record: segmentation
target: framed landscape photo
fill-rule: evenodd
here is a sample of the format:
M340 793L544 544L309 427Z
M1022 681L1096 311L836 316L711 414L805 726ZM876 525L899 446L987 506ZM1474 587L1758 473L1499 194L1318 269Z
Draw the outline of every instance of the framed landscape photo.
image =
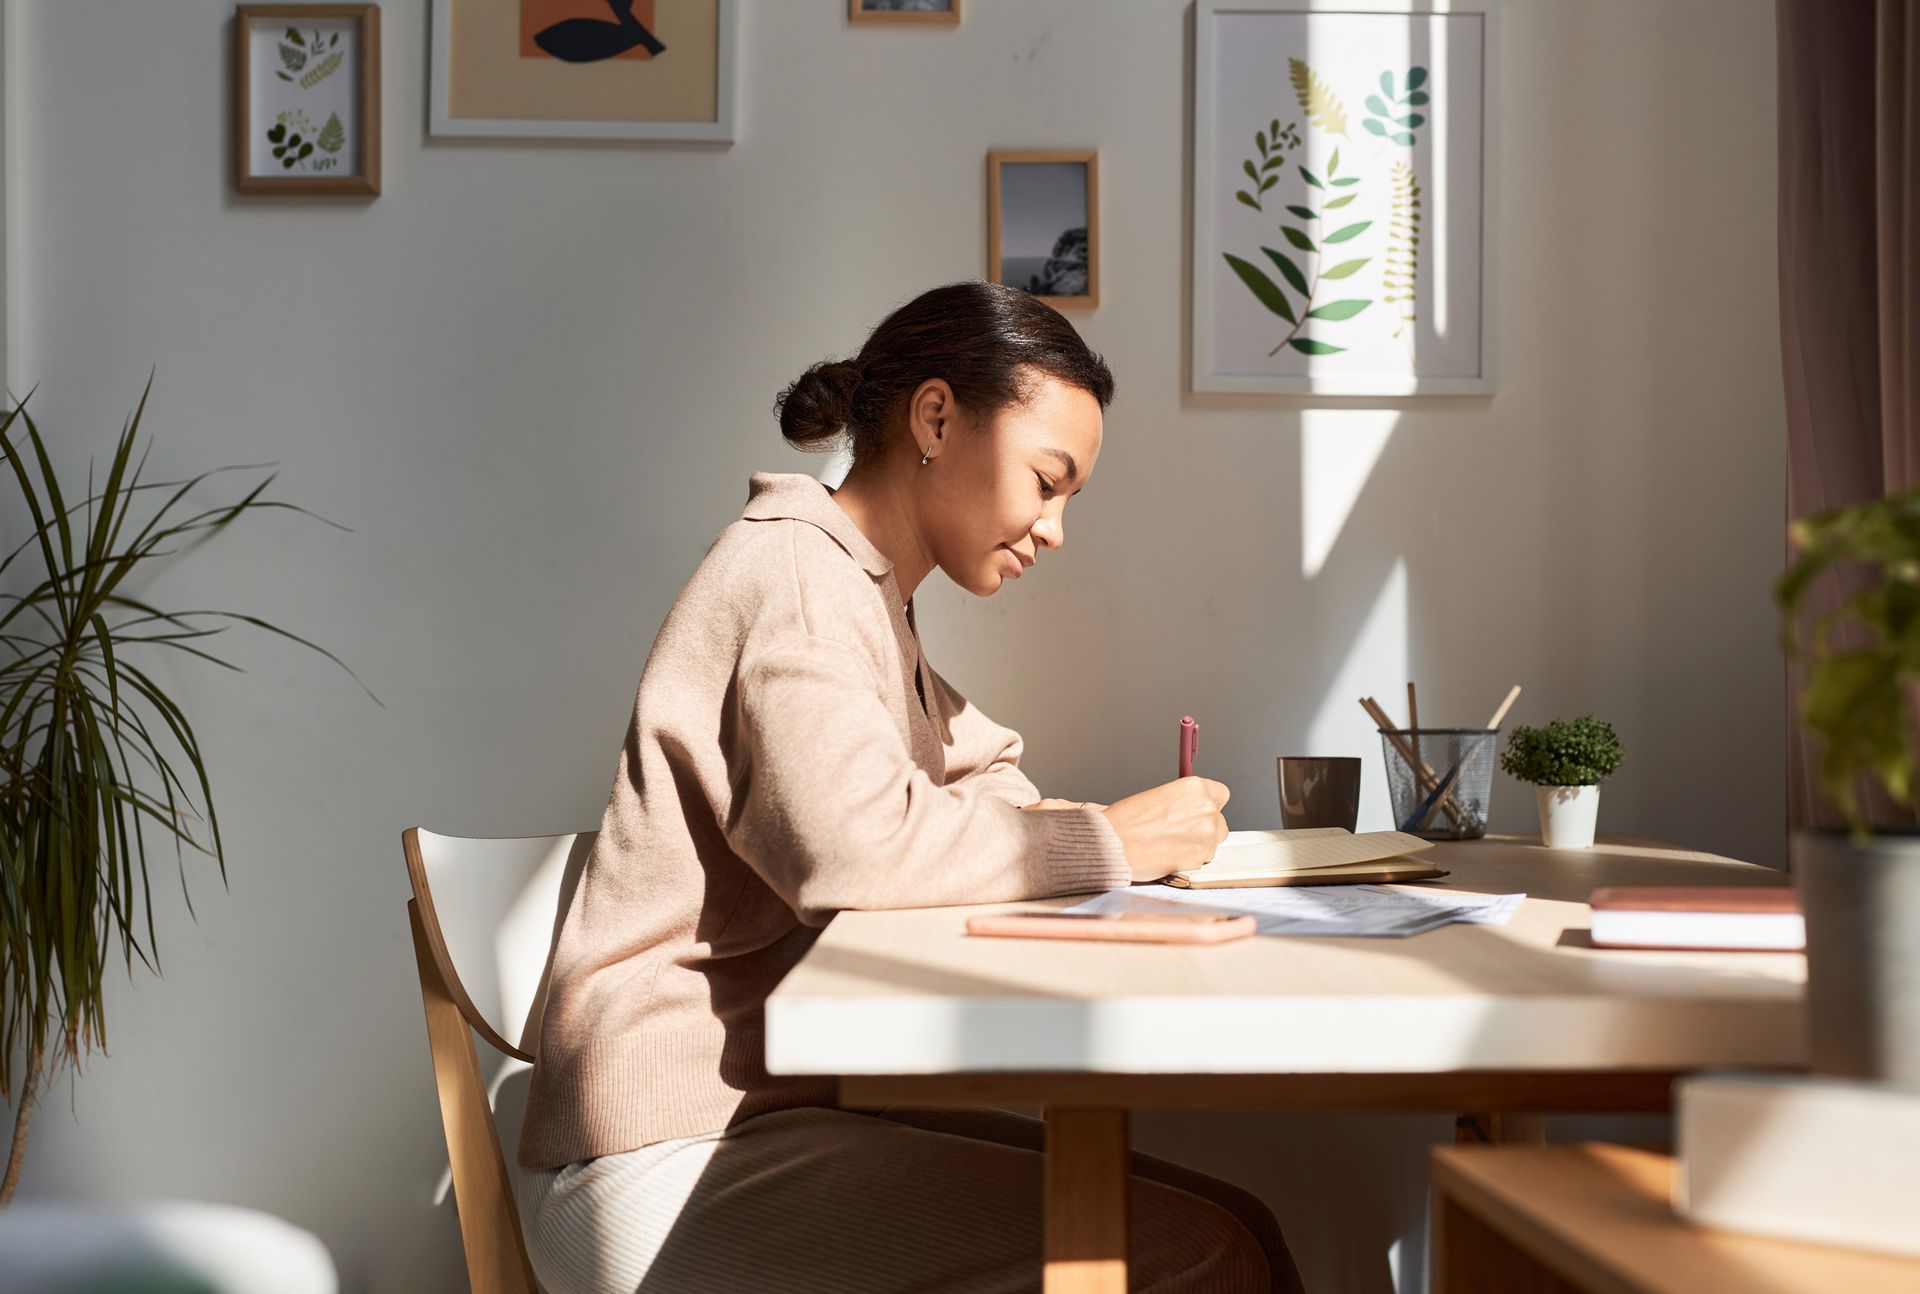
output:
M380 192L380 34L378 6L370 4L239 5L235 14L235 184L241 194L376 195Z
M962 0L849 0L849 24L936 25L957 25L961 20Z
M1343 396L1487 395L1497 390L1491 282L1493 155L1485 140L1494 112L1487 70L1497 0L1196 0L1191 383L1194 391Z
M994 151L989 154L989 216L988 279L1027 291L1058 308L1093 308L1098 306L1099 266L1098 154L1094 149L1073 150Z
M438 136L699 141L729 143L734 139L735 60L737 0L432 0L429 132Z

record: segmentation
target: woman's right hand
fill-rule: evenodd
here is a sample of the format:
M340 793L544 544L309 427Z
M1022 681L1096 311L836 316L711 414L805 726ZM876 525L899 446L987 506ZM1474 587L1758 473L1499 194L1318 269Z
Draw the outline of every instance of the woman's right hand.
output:
M1219 782L1191 775L1120 800L1102 810L1122 842L1135 882L1157 880L1173 872L1198 867L1211 859L1219 844L1225 840L1229 829L1220 811L1229 798L1229 789Z

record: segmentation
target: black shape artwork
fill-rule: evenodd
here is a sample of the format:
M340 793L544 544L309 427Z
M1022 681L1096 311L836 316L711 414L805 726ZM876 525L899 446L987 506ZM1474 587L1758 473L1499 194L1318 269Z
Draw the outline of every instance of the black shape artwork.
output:
M559 60L575 63L594 62L614 57L638 46L643 46L656 57L667 48L632 14L634 0L606 0L616 18L616 22L584 18L566 19L541 31L534 36L535 45Z

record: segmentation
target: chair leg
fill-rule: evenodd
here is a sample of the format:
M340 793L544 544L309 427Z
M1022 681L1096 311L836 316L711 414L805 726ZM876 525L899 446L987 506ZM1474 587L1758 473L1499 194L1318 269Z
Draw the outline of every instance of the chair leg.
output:
M530 1266L498 1136L468 1025L454 1002L434 960L414 899L407 904L418 968L437 1089L472 1294L539 1294Z

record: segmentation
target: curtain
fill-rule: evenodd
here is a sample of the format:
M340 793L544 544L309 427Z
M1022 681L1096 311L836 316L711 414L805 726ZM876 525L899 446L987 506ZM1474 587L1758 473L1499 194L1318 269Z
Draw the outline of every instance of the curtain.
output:
M1776 0L1779 145L1779 263L1782 353L1788 432L1787 515L1791 518L1883 496L1920 482L1920 176L1920 0ZM1817 751L1797 721L1800 670L1790 662L1787 673L1787 829L1835 825L1836 818L1816 792ZM1846 573L1835 573L1808 601L1814 614L1837 603L1847 591ZM1875 821L1911 819L1874 786L1862 801Z

